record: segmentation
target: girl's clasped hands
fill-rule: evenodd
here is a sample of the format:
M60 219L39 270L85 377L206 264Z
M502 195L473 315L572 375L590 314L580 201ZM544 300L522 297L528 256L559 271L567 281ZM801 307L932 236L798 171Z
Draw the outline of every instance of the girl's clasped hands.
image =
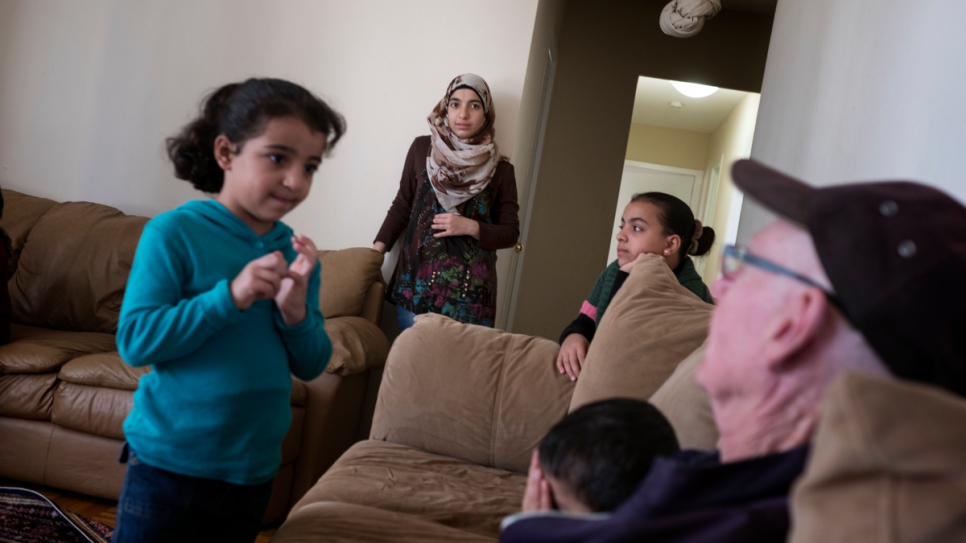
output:
M304 235L292 236L293 247L298 253L297 258L289 265L280 251L275 251L249 262L231 282L230 287L232 298L239 310L245 311L256 301L262 299L273 299L278 307L285 325L293 326L302 322L306 315L306 291L310 275L317 261L317 247L311 239Z

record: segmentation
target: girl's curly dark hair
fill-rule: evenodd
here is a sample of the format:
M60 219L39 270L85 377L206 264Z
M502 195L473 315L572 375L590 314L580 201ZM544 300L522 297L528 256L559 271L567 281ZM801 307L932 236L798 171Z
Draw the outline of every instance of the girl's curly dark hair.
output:
M228 84L216 90L203 101L200 116L184 127L179 135L166 139L167 154L174 165L176 177L191 182L194 187L208 193L220 193L225 176L214 157L214 140L222 133L240 150L245 141L261 134L269 120L280 117L298 117L312 130L326 135L326 154L332 149L345 131L345 119L322 100L299 85L280 79L252 79L239 83Z

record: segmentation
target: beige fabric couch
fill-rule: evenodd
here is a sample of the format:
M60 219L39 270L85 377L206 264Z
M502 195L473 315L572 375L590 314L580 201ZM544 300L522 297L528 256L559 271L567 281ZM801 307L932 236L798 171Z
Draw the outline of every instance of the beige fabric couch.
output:
M705 334L710 309L682 290L653 262L638 265L613 301L592 344L584 371L576 384L557 374L553 366L558 346L550 341L465 325L434 315L419 316L414 327L397 338L387 361L370 440L355 444L294 507L272 541L276 543L312 541L343 542L491 542L497 539L500 519L519 510L528 456L550 425L571 408L609 394L647 397L669 417L684 448L713 449L717 439L707 398L692 380L703 355L703 346L679 363L680 353L694 348ZM935 543L966 540L966 400L935 388L907 382L854 374L841 377L827 394L806 471L793 488L791 543Z
M61 203L4 189L5 210L1 224L13 240L12 275L8 285L13 305L12 342L0 347L0 476L112 499L118 498L125 469L117 460L123 441L122 423L131 408L139 377L148 370L126 366L117 354L114 336L126 280L145 218L126 215L113 208L88 202ZM275 489L265 521L279 520L358 435L370 370L384 365L389 342L378 326L385 286L380 272L382 256L370 249L361 248L319 252L323 267L320 303L335 350L325 374L308 383L296 380L291 399L293 421L283 445L283 464L275 480Z
M591 348L581 378L575 383L557 372L554 365L559 346L551 341L462 324L437 315L418 316L414 327L398 337L391 350L383 376L370 439L352 446L296 505L272 541L494 541L501 519L519 510L530 453L550 427L570 409L587 402L614 395L650 398L673 420L684 446L713 449L716 436L706 399L690 378L701 352L679 365L680 361L699 347L706 336L711 307L680 286L664 262L655 257L636 267L607 310Z

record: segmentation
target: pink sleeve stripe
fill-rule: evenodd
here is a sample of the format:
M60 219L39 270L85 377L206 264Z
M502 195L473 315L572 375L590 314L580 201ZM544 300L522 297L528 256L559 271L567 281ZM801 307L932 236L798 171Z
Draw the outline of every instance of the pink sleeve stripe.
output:
M582 305L580 313L586 315L591 319L596 321L597 311L596 307L592 305L587 301L585 300Z

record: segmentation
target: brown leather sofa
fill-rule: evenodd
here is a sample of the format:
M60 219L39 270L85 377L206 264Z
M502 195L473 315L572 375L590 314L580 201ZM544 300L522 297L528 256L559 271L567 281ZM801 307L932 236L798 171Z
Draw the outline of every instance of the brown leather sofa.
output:
M710 308L679 286L664 264L654 261L637 266L607 310L587 357L583 372L575 384L557 373L553 363L559 347L551 341L457 323L434 314L417 317L415 326L396 338L384 372L370 439L353 445L295 506L273 539L273 543L316 541L339 542L492 542L498 539L500 521L519 510L529 455L550 426L573 407L608 396L647 397L670 418L683 447L713 450L718 438L706 396L693 380L694 370L702 360ZM792 494L792 543L921 543L966 541L966 424L966 400L932 387L853 374L841 377L827 394L808 467Z
M148 370L127 366L117 354L114 335L126 281L145 218L126 215L112 207L86 202L61 203L4 189L5 210L1 224L13 240L12 276L8 284L13 308L11 342L0 347L0 476L111 499L118 498L125 469L117 460L123 441L122 423L131 408L139 377ZM266 523L281 518L359 434L370 369L382 368L390 345L378 325L385 287L381 274L382 255L368 248L319 252L322 268L320 304L333 345L333 355L325 374L309 382L295 381L291 398L293 422L283 444L283 464L276 477Z

